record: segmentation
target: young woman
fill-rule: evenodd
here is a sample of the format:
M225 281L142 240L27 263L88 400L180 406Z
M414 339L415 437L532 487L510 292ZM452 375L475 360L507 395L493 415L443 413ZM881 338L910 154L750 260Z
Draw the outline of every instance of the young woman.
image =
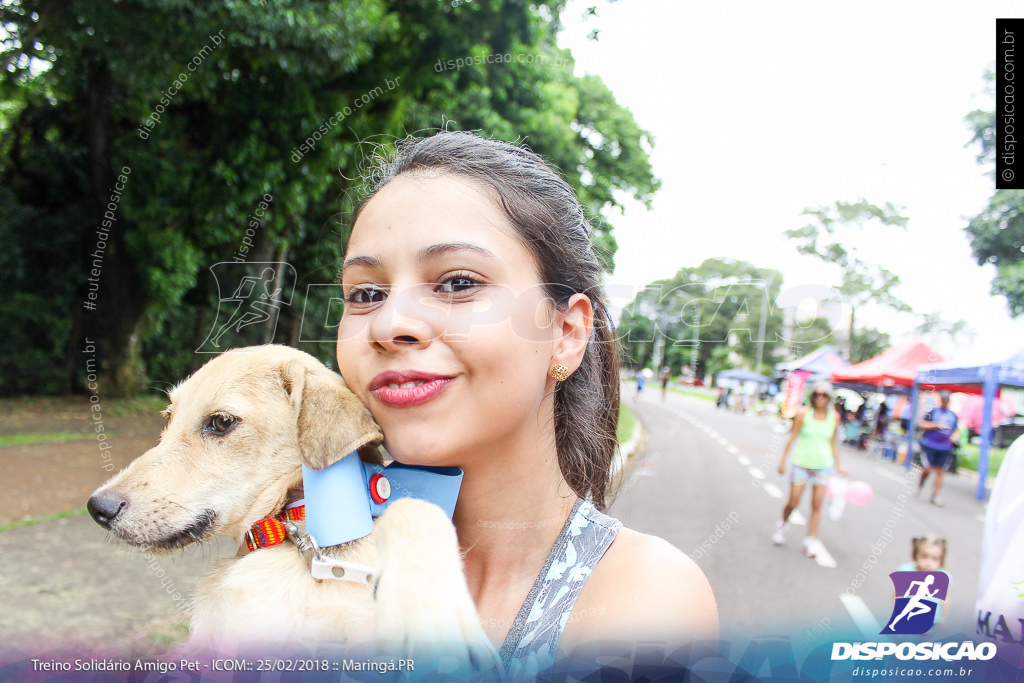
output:
M840 463L839 445L838 414L832 407L833 390L829 382L815 384L810 395L810 407L803 409L795 416L790 437L784 449L778 468L779 474L784 474L787 457L794 444L797 444L793 456L793 464L790 481L790 495L772 538L775 544L780 545L785 542L785 534L789 527L788 518L797 507L808 484L812 487L812 510L808 525L808 532L803 544L803 553L809 557L815 557L818 552L817 531L820 521L821 509L833 467L844 477L847 473Z
M340 275L346 304L338 336L338 366L351 389L367 404L385 433L385 448L398 462L463 468L465 474L454 521L465 556L466 575L484 627L508 664L541 668L581 644L601 640L658 640L670 645L718 636L714 597L703 574L686 556L661 539L627 530L605 513L619 404L617 363L610 320L600 286L601 272L584 214L571 188L536 155L516 146L463 133L445 133L400 142L396 159L382 163L376 187L359 208Z

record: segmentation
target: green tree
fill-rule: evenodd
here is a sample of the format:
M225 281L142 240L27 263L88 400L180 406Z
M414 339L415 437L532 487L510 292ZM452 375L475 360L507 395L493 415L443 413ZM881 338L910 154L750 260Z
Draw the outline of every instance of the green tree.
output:
M924 337L928 337L933 346L938 346L940 337L946 337L954 347L961 336L973 337L976 333L966 320L960 319L951 322L944 319L939 311L920 315L921 322L914 329L915 334Z
M645 287L623 311L618 330L624 362L644 366L653 358L657 347L663 348L663 365L668 365L676 375L684 365L692 365L696 359L695 372L701 377L711 370L708 364L717 348L724 348L739 355L745 364L754 366L758 357L772 358L781 341L782 313L773 305L782 287L782 273L769 269L761 269L747 262L728 259L708 259L698 267L680 269L672 278L656 281ZM762 314L764 334L762 338Z
M787 333L788 349L788 356L792 359L798 358L814 350L827 343L836 343L836 335L832 325L827 318L816 317L812 319L800 321Z
M977 216L971 217L965 230L969 236L972 252L979 265L990 264L997 270L991 288L993 294L1005 296L1011 316L1016 317L1024 313L1024 192L1017 190L996 190L986 206ZM996 139L995 132L995 106L993 101L992 107L972 111L965 118L972 135L968 145L978 145L978 161L994 177ZM983 76L985 94L993 99L994 72L990 66Z
M906 230L908 219L901 215L899 208L889 203L880 208L862 199L856 202L836 201L834 207L830 206L805 209L801 214L813 217L812 222L803 227L784 231L786 236L797 241L799 253L812 256L840 267L841 283L835 288L837 300L850 307L850 335L848 352L851 359L854 355L856 311L868 303L880 304L902 312L910 312L910 307L891 292L900 282L898 275L881 266L869 264L858 257L855 249L846 247L844 239L852 229L860 229L869 221Z
M890 336L886 333L882 332L875 328L862 328L853 335L852 352L850 359L850 363L858 363L881 354L891 346Z
M271 341L301 345L327 361L334 355L329 340L337 293L330 288L362 186L363 160L381 144L447 126L527 143L564 172L595 219L595 239L611 268L615 249L610 216L626 194L648 202L658 187L647 156L653 142L596 76L575 77L571 57L554 43L561 0L534 3L523 0L444 3L431 0L301 0L248 4L230 0L127 0L123 2L20 0L0 6L5 32L0 79L0 199L0 258L13 294L0 305L0 316L14 332L1 363L6 393L68 391L80 386L82 338L96 340L101 352L106 388L128 394L154 377L173 381L206 360L195 352L213 328L224 291L211 266L240 257L247 262L288 263L296 276L275 327L257 326L225 334L224 346ZM115 187L123 186L103 253L95 311L86 310L98 233ZM327 320L310 335L308 325Z

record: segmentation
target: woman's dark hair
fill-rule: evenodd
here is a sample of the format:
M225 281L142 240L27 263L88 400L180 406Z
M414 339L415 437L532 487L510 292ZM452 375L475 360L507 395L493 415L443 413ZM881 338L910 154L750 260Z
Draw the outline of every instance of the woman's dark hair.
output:
M555 384L554 411L557 454L562 475L578 497L589 498L601 510L608 504L611 464L617 445L616 431L619 413L619 388L618 365L611 320L601 287L602 270L591 239L591 227L571 186L539 156L526 148L464 132L444 132L425 138L407 138L396 143L397 154L393 158L377 157L371 192L360 203L355 216L377 192L401 174L450 175L473 181L492 192L515 232L535 260L545 292L557 308L563 308L574 293L587 294L593 306L593 330L580 366L566 381Z

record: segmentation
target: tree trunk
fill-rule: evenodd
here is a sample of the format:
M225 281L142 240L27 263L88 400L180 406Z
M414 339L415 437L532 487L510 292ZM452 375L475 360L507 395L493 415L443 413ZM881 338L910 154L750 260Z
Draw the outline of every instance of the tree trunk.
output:
M294 322L290 313L290 308L282 305L278 310L278 316L275 325L269 325L264 328L262 336L262 343L266 344L275 343L288 343L290 327ZM283 297L287 283L284 276L283 266L287 261L289 251L283 246L274 256L275 268L275 277L271 290L280 290ZM296 304L295 293L293 293L292 306Z
M855 363L854 348L854 340L855 308L851 305L850 318L849 340L848 351L848 359L851 364Z
M125 236L127 224L121 220L121 203L112 204L116 174L112 170L110 147L110 106L114 80L107 65L103 60L95 60L89 74L87 136L88 162L95 217L94 225L88 227L91 234L97 234L96 241L91 238L86 242L93 247L88 258L93 264L101 266L100 287L95 310L87 311L83 326L87 336L100 340L103 390L111 395L132 395L144 387L144 366L140 352L141 335L145 305L138 276L128 252ZM110 221L109 231L104 233L106 247L101 250L98 230L105 220ZM115 220L104 214L113 209Z

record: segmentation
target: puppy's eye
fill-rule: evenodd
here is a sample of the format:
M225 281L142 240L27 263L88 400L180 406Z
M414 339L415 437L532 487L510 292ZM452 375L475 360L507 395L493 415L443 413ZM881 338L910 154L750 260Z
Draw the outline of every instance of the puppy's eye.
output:
M234 428L239 421L239 419L233 416L225 414L215 414L210 416L204 426L204 431L210 434L217 435L224 435Z

